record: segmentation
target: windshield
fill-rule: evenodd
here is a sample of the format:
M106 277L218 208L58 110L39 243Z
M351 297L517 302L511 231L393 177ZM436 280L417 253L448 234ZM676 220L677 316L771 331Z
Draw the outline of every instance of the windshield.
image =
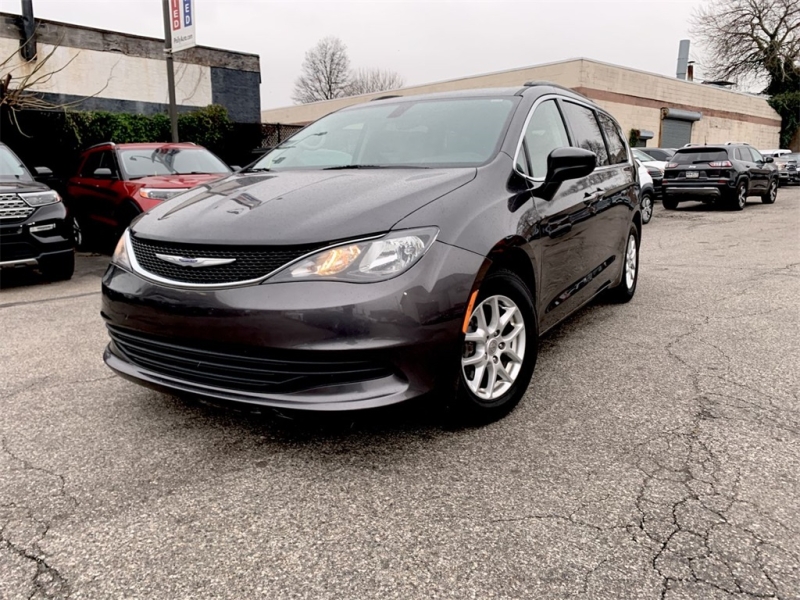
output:
M727 151L719 149L713 149L697 148L699 149L683 150L677 152L671 159L671 163L682 164L692 164L707 163L715 161L723 161L728 160Z
M0 179L6 179L31 181L32 177L25 167L14 153L4 146L0 146Z
M362 106L329 115L302 130L268 153L252 166L250 170L260 170L389 167L435 167L477 166L486 162L495 155L517 98L467 98L463 99L431 100Z
M230 169L221 160L204 148L182 148L170 146L165 146L154 149L123 149L119 151L123 168L129 178L135 178L159 175L199 174L210 174L231 173Z
M641 161L646 162L655 161L656 159L644 152L635 148L632 149L635 157Z
M786 154L779 158L783 161L788 162L796 162L800 161L800 153L793 153L791 154Z

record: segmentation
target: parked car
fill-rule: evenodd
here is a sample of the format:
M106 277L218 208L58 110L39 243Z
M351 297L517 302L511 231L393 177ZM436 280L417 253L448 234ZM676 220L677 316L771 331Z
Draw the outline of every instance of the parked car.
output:
M67 218L67 213L59 195L47 186L35 180L19 158L4 144L0 143L0 268L31 267L38 268L46 278L53 280L64 280L72 277L74 270L74 249L71 226ZM43 175L51 171L47 168L39 167L34 170Z
M636 162L638 169L638 173L640 184L640 206L642 217L642 224L647 224L651 220L653 212L654 204L655 190L653 184L653 180L647 169L637 158Z
M760 150L760 152L764 157L770 156L774 158L792 153L791 149L769 149L765 150Z
M67 186L68 203L79 241L86 237L98 237L103 234L119 237L134 218L166 200L195 186L213 181L230 174L231 170L224 162L205 148L189 143L147 143L125 144L103 143L90 148L82 155L76 175L69 179Z
M604 291L615 301L630 301L636 290L642 221L636 171L625 139L613 117L579 94L553 85L535 83L511 89L489 89L387 99L348 107L311 124L238 174L173 198L140 217L122 237L103 281L103 313L111 339L103 358L113 370L137 383L155 388L285 409L350 410L393 404L437 389L445 392L453 412L469 421L486 422L510 412L527 390L536 362L539 336Z
M679 202L694 200L709 202L725 201L733 210L743 210L748 196L760 196L763 203L772 204L777 198L778 176L771 157L764 157L754 148L748 145L727 144L719 146L701 146L679 149L672 158L665 172L663 192L663 206L668 209L676 209Z
M660 148L640 147L636 148L636 149L650 156L654 160L665 162L668 162L671 157L673 156L677 149L671 148Z
M775 160L776 164L780 162L783 166L779 169L779 174L786 173L786 178L781 180L788 184L800 184L800 153L793 153L789 154L785 154Z
M774 157L774 165L777 170L780 184L785 185L796 183L800 183L800 176L798 173L798 158L800 154L796 153L782 153Z
M654 159L639 148L633 148L632 150L634 157L644 165L653 181L653 185L656 196L661 196L664 172L667 162Z

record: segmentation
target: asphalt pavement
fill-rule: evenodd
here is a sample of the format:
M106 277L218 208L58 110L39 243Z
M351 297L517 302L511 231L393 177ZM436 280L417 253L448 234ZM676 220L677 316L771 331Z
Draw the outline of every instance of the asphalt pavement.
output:
M335 419L329 416L291 420L271 414L253 414L156 393L115 377L102 363L106 334L99 315L99 285L108 257L81 254L77 275L69 282L46 284L34 275L3 272L0 293L0 598L60 598L559 599L635 599L800 598L800 188L782 189L774 206L751 200L744 212L727 212L695 204L668 213L660 205L644 231L638 292L627 306L595 302L543 339L532 387L517 410L501 422L483 428L454 430L443 425L428 399L401 407Z

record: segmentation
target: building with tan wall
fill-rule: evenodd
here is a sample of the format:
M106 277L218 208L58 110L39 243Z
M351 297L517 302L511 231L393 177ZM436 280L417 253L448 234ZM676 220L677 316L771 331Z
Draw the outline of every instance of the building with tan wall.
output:
M762 97L732 91L719 87L696 83L582 58L410 87L394 90L391 94L410 95L476 88L508 87L519 86L530 80L546 80L568 87L592 99L615 116L627 134L636 129L644 139L639 145L675 147L689 142L703 144L742 141L761 148L777 148L781 123L779 116ZM387 94L382 92L346 98L261 111L262 123L306 124L343 107L368 101Z

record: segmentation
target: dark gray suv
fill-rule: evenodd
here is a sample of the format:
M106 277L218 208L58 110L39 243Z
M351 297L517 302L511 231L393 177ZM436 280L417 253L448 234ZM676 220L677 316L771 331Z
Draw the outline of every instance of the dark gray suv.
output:
M613 118L583 97L554 85L533 83L523 87L386 99L343 109L312 124L239 173L196 188L166 202L140 217L122 237L103 281L103 313L111 339L104 358L109 366L123 376L153 388L287 409L348 410L392 404L435 390L443 391L454 414L482 423L503 416L521 399L532 378L540 335L604 291L617 301L630 301L636 289L641 228L637 172L623 135Z

